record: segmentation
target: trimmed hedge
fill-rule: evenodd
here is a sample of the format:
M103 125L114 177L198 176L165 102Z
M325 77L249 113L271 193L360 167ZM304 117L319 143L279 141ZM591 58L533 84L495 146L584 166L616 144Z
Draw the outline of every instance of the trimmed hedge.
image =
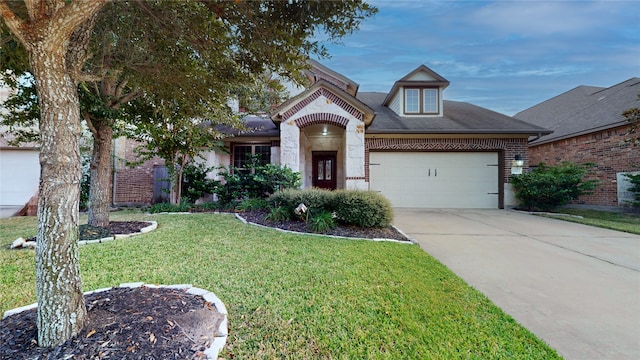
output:
M382 228L390 226L393 219L393 212L389 201L379 193L375 192L355 190L345 190L331 191L312 188L314 189L286 189L277 192L269 197L268 202L272 208L282 207L292 214L297 206L302 203L307 207L310 214L308 218L312 219L324 212L334 213L338 221L345 224L363 227L378 227Z
M297 189L289 188L277 192L270 196L268 199L269 204L273 207L282 206L288 209L293 213L293 210L301 203L305 204L312 214L318 214L323 211L333 212L335 209L335 195L332 191L314 188L308 189Z
M357 191L341 190L335 192L336 198L336 215L339 221L349 224L362 227L376 227L380 228L389 227L393 219L393 211L390 202L378 192L366 191Z

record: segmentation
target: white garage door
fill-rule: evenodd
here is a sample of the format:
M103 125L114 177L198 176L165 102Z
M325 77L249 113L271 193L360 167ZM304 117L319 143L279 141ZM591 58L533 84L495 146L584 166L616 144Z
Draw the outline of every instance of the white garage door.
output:
M390 200L394 207L439 208L499 208L499 178L498 153L492 152L437 152L433 153L399 152L370 152L370 190L379 191Z
M35 195L38 189L40 168L38 151L32 150L2 150L0 153L0 205L5 206L22 206L26 204L31 197Z

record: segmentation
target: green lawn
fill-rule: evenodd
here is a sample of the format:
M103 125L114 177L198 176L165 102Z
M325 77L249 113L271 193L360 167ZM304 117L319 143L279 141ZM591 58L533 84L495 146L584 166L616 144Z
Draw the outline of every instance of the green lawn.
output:
M157 220L159 225L157 230L141 236L107 243L82 246L80 253L85 291L136 281L160 284L188 283L214 292L229 309L230 335L222 357L241 359L277 358L288 359L544 359L559 358L557 353L417 246L288 234L243 224L230 215L201 214L189 215L149 215L128 212L112 214L112 220ZM7 250L15 237L34 235L35 218L0 219L0 311L35 302L34 250Z
M551 214L546 216L564 220L593 226L615 230L636 234L640 234L640 213L625 213L573 208L561 208L556 211L557 213L574 215L582 217L555 216Z

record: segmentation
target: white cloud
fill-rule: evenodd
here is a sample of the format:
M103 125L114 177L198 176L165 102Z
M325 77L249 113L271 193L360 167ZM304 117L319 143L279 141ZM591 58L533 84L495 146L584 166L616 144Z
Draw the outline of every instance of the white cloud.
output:
M501 1L492 2L470 14L467 18L471 25L485 27L501 34L516 34L536 37L552 35L576 35L581 36L588 32L593 32L611 25L612 19L610 15L614 14L621 8L628 8L629 3L622 1L533 1L512 2Z

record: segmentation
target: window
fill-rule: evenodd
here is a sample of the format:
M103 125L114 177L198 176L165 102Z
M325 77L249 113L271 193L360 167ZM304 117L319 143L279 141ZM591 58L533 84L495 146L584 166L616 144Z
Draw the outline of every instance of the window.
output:
M419 101L420 97L419 95L420 89L405 89L405 113L420 113L419 106Z
M233 149L233 166L240 169L244 169L249 163L252 158L253 157L257 158L260 165L264 165L270 162L270 145L236 145Z
M437 89L422 89L423 95L423 112L428 113L438 113L438 108Z
M405 114L437 114L439 110L438 88L408 88L404 90L405 100Z

